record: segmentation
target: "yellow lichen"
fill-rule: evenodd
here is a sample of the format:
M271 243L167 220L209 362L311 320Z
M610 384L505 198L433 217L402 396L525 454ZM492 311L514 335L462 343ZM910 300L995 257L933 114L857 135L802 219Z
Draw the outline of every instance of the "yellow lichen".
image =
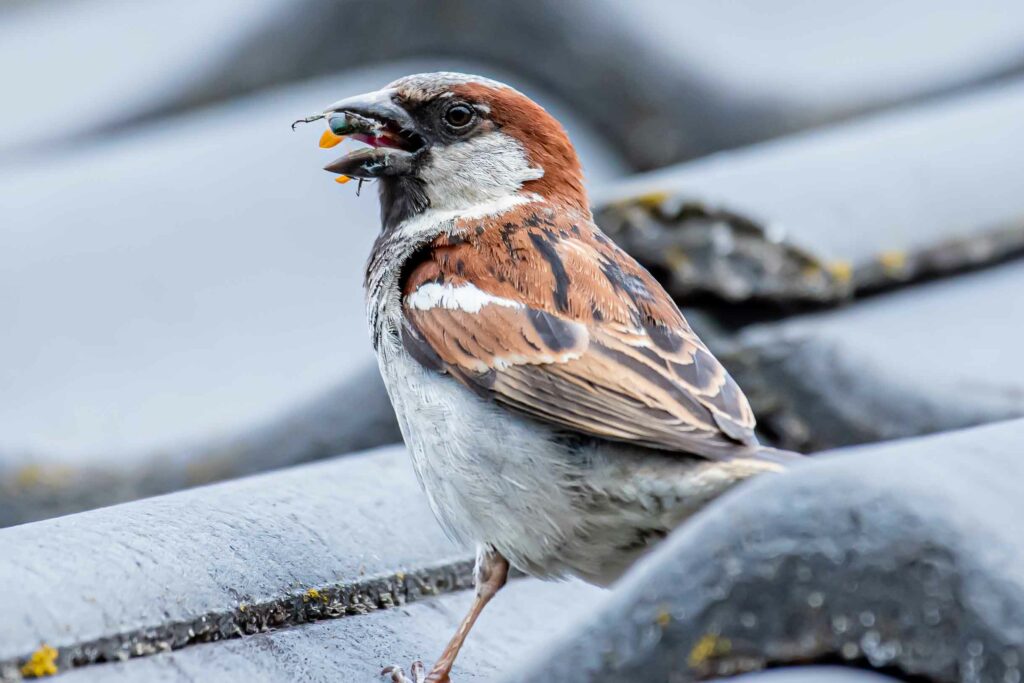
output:
M697 668L708 662L710 659L727 654L731 651L731 641L716 634L708 633L701 637L692 649L688 657L688 663L691 668Z
M403 571L398 571L395 576L399 582L404 582L406 577L406 573Z
M239 611L243 613L247 612L248 606L246 603L241 603L239 606Z
M691 259L684 249L675 247L668 249L665 253L665 259L669 266L674 269L679 269L688 265Z
M651 192L635 197L632 201L638 205L647 208L655 208L661 204L669 198L669 193L664 191L657 191L655 192Z
M880 253L877 259L887 274L892 275L898 274L903 271L906 266L906 254L898 250L891 250Z
M197 458L185 464L185 475L190 486L199 485L229 478L235 467L235 463L246 454L245 446L239 443L233 443L226 446L207 452L201 458Z
M72 468L66 466L54 465L45 466L37 464L31 464L17 469L15 476L15 485L23 489L44 488L58 488L64 485L72 479L73 473Z
M816 264L805 264L801 269L801 274L803 278L808 279L819 277L821 274L821 268Z
M656 616L656 623L662 628L667 627L671 621L671 614L667 610L661 609Z
M303 601L308 602L312 600L322 601L326 605L329 601L329 597L325 594L321 593L317 588L309 588L303 596Z
M842 260L837 260L829 264L828 269L833 278L840 283L845 284L851 282L853 275L853 267L850 262Z
M21 667L21 674L25 677L35 678L54 675L58 673L58 668L56 662L59 650L43 643L40 648L34 652L26 663Z

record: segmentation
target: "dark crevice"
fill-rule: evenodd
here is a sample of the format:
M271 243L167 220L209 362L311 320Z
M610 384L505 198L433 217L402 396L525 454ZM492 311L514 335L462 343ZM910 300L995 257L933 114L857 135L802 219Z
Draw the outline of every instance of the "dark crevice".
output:
M880 674L907 683L941 683L939 679L919 674L908 673L899 667L894 665L880 666L873 666L866 657L859 657L852 659L846 659L839 654L832 652L821 656L798 661L773 661L766 664L765 669L790 669L807 666L838 666Z
M595 219L601 228L654 275L682 307L700 309L712 317L724 333L734 333L752 324L774 322L793 316L830 310L884 294L999 265L1024 256L1024 220L1015 221L911 251L881 254L865 263L827 262L784 241L769 239L765 225L731 210L660 193L606 204L595 210Z
M318 621L365 614L382 609L387 609L425 598L464 590L473 587L473 560L459 559L386 575L361 578L355 581L311 587L268 600L248 603L243 596L235 609L211 611L188 620L163 623L59 647L56 662L59 671L147 656L199 644L237 638ZM31 657L29 652L14 660L0 661L0 671L19 671Z

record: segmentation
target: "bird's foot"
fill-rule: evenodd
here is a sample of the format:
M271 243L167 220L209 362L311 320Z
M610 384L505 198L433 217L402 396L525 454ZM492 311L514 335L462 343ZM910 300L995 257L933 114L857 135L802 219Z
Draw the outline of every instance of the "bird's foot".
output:
M411 677L407 676L402 668L398 666L392 665L386 667L381 671L381 675L387 677L386 680L392 683L450 683L450 679L447 672L438 672L432 671L429 676L425 676L424 664L418 660L413 662L410 668L410 673Z
M395 665L390 665L383 668L380 675L386 677L386 680L392 683L425 683L424 670L424 666L421 661L415 660L410 667L411 678L407 677L402 667Z

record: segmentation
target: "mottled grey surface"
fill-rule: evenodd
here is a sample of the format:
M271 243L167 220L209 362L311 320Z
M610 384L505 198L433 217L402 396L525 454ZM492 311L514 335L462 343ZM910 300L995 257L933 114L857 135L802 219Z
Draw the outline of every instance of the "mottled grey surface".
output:
M896 679L877 673L869 671L836 666L797 666L739 675L728 679L732 683L893 683Z
M4 586L4 605L0 613L0 669L9 670L43 643L59 648L61 664L125 656L317 617L370 609L437 589L443 591L469 584L469 552L454 547L442 534L421 494L403 448L395 448L0 530L0 585ZM440 584L418 585L420 579Z
M770 299L774 302L841 300L853 293L990 262L1024 250L1024 170L1019 153L1024 146L1024 81L1018 80L940 101L901 109L631 178L598 193L598 222L621 244L665 280L674 295L682 300L696 292L734 301Z
M5 324L0 347L0 460L11 467L27 464L43 467L115 462L124 467L212 439L217 444L266 422L362 371L374 362L363 315L363 265L379 226L375 187L368 185L357 199L356 183L341 187L319 169L342 152L317 148L320 126L289 130L291 121L347 94L377 88L402 73L439 67L438 62L394 63L267 93L147 126L118 137L57 154L37 154L34 161L0 166L3 230L0 252L0 306ZM617 178L624 170L612 153L556 102L553 107L577 139L591 179Z
M618 584L600 613L572 636L556 644L508 680L638 681L683 681L793 663L843 660L936 681L1019 681L1024 660L1024 547L1018 522L1024 514L1018 483L1024 475L1024 419L975 429L821 455L785 475L759 478L734 490L691 520Z
M739 351L723 357L752 401L760 426L786 446L809 450L924 434L1024 415L1024 295L1024 261L1017 260L989 269L916 286L859 301L839 310L796 317L747 329L739 337Z
M911 282L1005 259L1024 250L1024 79L1024 11L1017 0L789 3L766 10L758 3L586 0L402 0L202 1L31 0L0 6L0 61L6 65L0 137L0 526L289 465L395 440L398 434L365 337L360 279L377 223L373 188L339 187L318 168L339 153L316 148L317 125L290 132L287 123L349 93L372 89L403 73L447 68L493 75L535 96L566 124L600 193L599 221L688 304L693 293L755 305L713 310L732 331L791 302L854 303L707 338L751 396L766 435L792 448L811 449L912 435L1024 415L1024 260L910 288ZM883 682L870 668L917 680L1020 683L1024 664L1023 420L980 429L823 455L787 475L754 481L702 512L609 593L575 582L548 584L517 578L486 610L455 668L455 680L510 680L685 681L746 671L749 683ZM45 643L68 680L374 681L381 665L436 657L470 601L470 553L445 540L425 503L402 449L396 448L0 530L0 680L20 680L20 666ZM633 168L653 167L972 84L968 92L610 184Z
M398 664L408 672L410 663L419 657L428 667L440 653L468 607L472 595L465 591L424 600L401 607L214 643L203 644L122 663L96 665L72 671L61 679L71 683L87 681L127 681L166 682L215 681L247 683L297 681L332 683L377 683L379 670L387 664ZM512 581L484 611L453 670L453 681L494 681L501 673L513 670L530 653L578 625L599 605L606 592L578 582L544 583L529 578Z
M168 107L181 107L312 74L330 73L357 64L399 57L442 54L468 57L509 68L558 93L585 115L639 167L649 168L762 139L875 107L1018 71L1024 64L1024 13L1014 0L994 0L965 4L954 0L844 3L839 0L782 5L767 12L758 2L722 3L711 0L683 3L666 0L533 0L511 3L494 0L376 0L371 9L361 0L305 0L251 35L217 68L205 74L185 96L168 102Z
M142 112L185 93L194 81L239 48L239 42L273 21L288 4L287 0L156 0L140 3L111 0L42 0L0 4L0 62L9 66L4 71L4 107L0 108L0 163L49 147L54 151L79 142L83 133Z
M401 434L375 362L310 401L305 401L263 424L246 429L231 437L207 440L166 450L143 451L126 458L98 457L92 460L50 461L38 457L35 461L0 463L0 526L10 526L214 482L401 441Z

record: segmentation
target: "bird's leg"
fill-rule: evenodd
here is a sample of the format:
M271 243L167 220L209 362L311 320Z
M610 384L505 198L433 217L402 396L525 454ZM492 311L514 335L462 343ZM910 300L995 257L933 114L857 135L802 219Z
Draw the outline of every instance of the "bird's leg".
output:
M416 661L412 666L413 679L407 678L400 668L388 667L381 673L391 674L391 680L395 683L450 683L449 675L455 660L475 622L485 606L506 583L509 570L509 563L499 552L487 546L481 546L478 550L475 569L475 596L469 611L463 619L454 635L425 679L422 679L422 664Z
M454 662L476 620L486 605L506 583L509 570L509 562L493 548L482 546L478 551L475 569L475 596L469 611L463 619L454 635L447 645L426 679L427 683L445 683L449 681L449 675Z
M293 122L291 125L292 130L294 131L299 123L308 123L316 121L325 118L325 114L316 114L310 116L299 119Z

